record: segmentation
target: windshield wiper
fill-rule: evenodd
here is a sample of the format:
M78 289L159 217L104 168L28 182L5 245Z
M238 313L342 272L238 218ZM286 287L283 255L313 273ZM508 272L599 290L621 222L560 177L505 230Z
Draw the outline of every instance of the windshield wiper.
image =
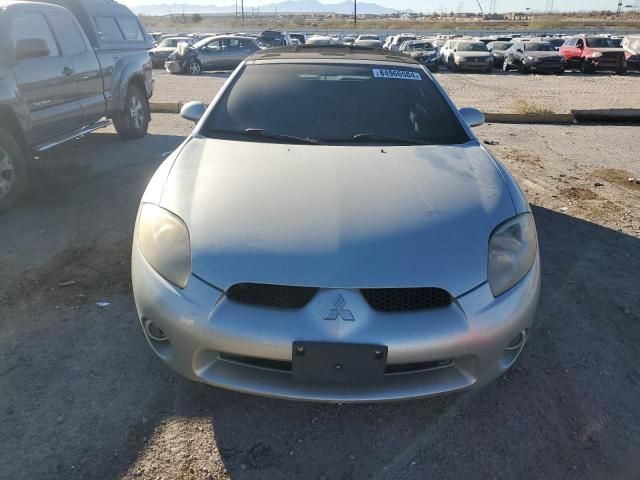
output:
M247 128L244 130L213 129L208 132L212 134L235 135L240 136L247 136L259 138L263 138L266 140L285 140L293 143L312 144L319 144L324 143L316 139L305 137L300 137L292 135L282 134L270 132L259 128Z
M371 133L359 133L352 136L354 141L371 142L378 142L393 143L405 145L433 145L434 143L427 140L423 140L418 138L407 138L384 135L377 134Z

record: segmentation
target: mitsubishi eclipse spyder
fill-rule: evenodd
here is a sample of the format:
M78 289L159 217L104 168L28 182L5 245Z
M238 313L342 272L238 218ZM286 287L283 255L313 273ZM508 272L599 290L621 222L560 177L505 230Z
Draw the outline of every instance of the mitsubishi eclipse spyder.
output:
M428 70L411 56L357 47L299 47L269 49L247 58L228 79L208 108L196 101L184 105L181 115L198 123L191 135L158 167L141 200L133 241L132 275L135 300L143 331L153 351L169 366L189 379L237 391L290 399L339 402L378 401L425 397L461 391L487 384L513 366L528 338L539 300L540 268L536 229L529 204L509 172L480 143L470 129L484 122L483 113L469 107L458 110Z

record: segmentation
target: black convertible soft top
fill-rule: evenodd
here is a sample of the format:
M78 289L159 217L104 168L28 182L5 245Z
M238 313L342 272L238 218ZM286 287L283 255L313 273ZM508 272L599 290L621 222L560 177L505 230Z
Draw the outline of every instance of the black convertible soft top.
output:
M302 46L273 48L260 51L247 58L247 60L265 60L277 58L282 59L317 59L319 60L332 58L336 59L343 58L347 58L351 60L360 60L376 62L387 61L419 65L421 63L407 55L401 53L386 50L355 46L340 45L328 46L300 45Z

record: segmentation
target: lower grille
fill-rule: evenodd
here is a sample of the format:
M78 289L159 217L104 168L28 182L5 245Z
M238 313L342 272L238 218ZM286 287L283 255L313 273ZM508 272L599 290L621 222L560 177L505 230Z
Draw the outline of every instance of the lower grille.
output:
M429 287L427 288L362 289L361 292L368 304L375 310L383 312L391 312L414 311L445 307L450 305L452 301L451 295L443 289Z
M292 362L288 361L259 358L225 353L221 353L219 357L223 360L251 367L290 373L292 370ZM426 362L399 364L391 364L386 366L385 370L385 374L389 374L412 373L437 368L449 366L453 363L451 359L446 360L442 360Z
M239 303L287 309L299 309L304 307L313 297L319 289L310 287L282 286L278 285L247 283L235 284L227 290L226 295L228 299Z

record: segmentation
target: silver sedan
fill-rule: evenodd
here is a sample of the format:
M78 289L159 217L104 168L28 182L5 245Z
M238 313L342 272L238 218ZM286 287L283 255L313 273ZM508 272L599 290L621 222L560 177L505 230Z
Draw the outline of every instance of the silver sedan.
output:
M209 106L194 102L184 106L182 116L197 122L194 132L159 167L142 197L133 240L132 270L135 299L142 327L151 348L169 366L190 379L238 391L284 398L342 402L394 400L445 394L483 385L501 375L516 361L528 337L538 304L540 275L536 229L528 203L508 171L480 145L470 128L483 122L483 114L471 108L458 111L426 68L408 56L375 50L353 51L341 47L268 50L250 57L239 66Z

